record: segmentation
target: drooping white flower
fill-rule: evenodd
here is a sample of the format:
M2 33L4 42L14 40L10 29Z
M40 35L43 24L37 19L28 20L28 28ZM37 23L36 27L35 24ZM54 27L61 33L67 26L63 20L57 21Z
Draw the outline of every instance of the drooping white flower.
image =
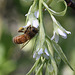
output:
M54 29L52 38L51 39L51 40L55 39L55 42L58 43L59 39L59 35L63 36L61 37L65 39L67 38L67 34L71 34L71 32L65 30L61 25L55 18L51 13L51 17L53 21L53 25Z
M25 27L24 25L24 28L29 26L30 25L36 27L34 28L38 28L39 24L38 18L39 16L39 10L36 9L36 10L32 12L32 10L31 12L32 6L29 11L25 16L28 16L28 21L26 25Z
M71 34L71 32L67 31L64 29L56 28L53 33L53 35L51 39L51 40L55 39L55 42L58 43L59 39L59 35L63 36L61 37L65 39L67 38L67 34Z

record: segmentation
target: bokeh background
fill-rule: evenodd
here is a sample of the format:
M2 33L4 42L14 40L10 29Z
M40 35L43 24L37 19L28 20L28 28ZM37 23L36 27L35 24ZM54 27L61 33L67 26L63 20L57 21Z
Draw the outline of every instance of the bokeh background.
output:
M34 44L34 38L31 40L23 50L20 49L20 45L15 45L12 40L14 36L22 34L17 32L20 26L21 27L25 25L25 19L26 19L25 15L28 11L28 10L31 5L33 1L34 0L0 0L0 75L26 75L26 74L30 69L34 63L35 61L36 60L32 58L32 51ZM71 35L70 36L69 34L67 39L63 39L60 37L59 45L61 46L71 65L75 70L75 10L74 10L69 7L68 7L67 11L65 15L66 16L61 17L57 17L55 16L56 18L62 25L65 29L71 31ZM53 30L51 17L50 17L48 12L46 10L44 13L44 23L47 35L48 34L51 38L52 36ZM65 64L64 63L62 60L58 68L58 75L74 75L73 71ZM64 4L62 3L58 3L57 5L56 0L53 1L56 1L51 4L51 8L57 11L62 11L64 8Z

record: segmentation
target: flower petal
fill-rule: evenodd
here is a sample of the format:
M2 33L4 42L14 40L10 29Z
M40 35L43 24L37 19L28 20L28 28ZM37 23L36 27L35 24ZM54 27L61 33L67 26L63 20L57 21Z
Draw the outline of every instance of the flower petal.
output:
M23 26L23 28L25 28L29 26L30 24L31 26L31 22L29 21L28 21L26 26Z
M36 19L32 21L32 25L36 28L38 28L39 24L38 20Z
M60 35L65 39L67 38L67 34L63 32L63 31L58 28L57 30Z
M55 37L55 30L51 39L52 41Z
M59 39L59 34L58 36L55 32L55 42L58 43Z
M49 55L49 54L47 50L47 48L45 48L45 52L48 57Z
M34 14L37 19L39 16L39 10L37 11L35 11Z
M34 58L36 58L36 52L34 52L33 57Z
M43 49L41 48L38 52L39 56L40 55L43 53Z
M67 31L66 32L67 34L71 34L71 32Z
M26 17L28 14L25 14Z
M42 55L37 55L36 60L38 60L41 56Z

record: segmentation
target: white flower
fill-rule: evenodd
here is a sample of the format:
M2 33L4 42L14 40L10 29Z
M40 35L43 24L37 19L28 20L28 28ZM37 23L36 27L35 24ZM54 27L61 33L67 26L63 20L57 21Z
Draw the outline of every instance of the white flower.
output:
M63 31L58 28L57 30L60 35L65 39L67 38L67 34L63 32Z
M38 10L33 13L36 18L39 18L39 10ZM25 16L26 16L30 15L30 11L27 15L26 13Z
M65 39L67 38L67 34L71 34L71 32L67 31L64 29L56 28L53 33L53 35L51 39L51 40L55 39L55 42L58 43L59 39L59 35L63 36L61 37Z
M54 29L52 38L51 39L51 40L55 39L55 42L58 43L59 39L59 35L63 36L61 37L65 39L67 38L67 34L71 34L71 32L65 30L61 25L55 18L51 13L51 19L52 17Z
M35 57L37 61L41 56L42 56L47 59L49 59L49 54L46 47L45 49L43 48L39 49L41 50L38 49L34 52L33 57L34 59Z
M23 28L25 28L31 25L35 27L36 28L38 28L39 24L38 20L36 19L32 19L34 20L30 20L28 21L26 26L23 26Z
M30 7L30 11L28 12L29 13L24 16L28 16L28 21L26 26L24 26L24 28L29 26L30 25L36 27L34 28L38 28L39 24L38 18L39 16L39 10L37 10L33 12L31 12L31 8Z
M36 28L38 28L39 24L38 20L36 19L32 21L32 25Z
M53 35L51 39L52 41L55 37L55 42L58 43L59 39L59 35L57 35L55 31L54 31Z

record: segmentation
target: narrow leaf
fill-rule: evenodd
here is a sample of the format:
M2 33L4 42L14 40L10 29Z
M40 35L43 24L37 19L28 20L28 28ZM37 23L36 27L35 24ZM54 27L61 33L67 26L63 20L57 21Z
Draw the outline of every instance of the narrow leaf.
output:
M37 71L35 75L40 75L43 65L43 63L42 63Z
M63 61L74 71L74 70L69 63L67 59L60 46L54 41L49 38L50 37L46 35L46 39L51 42L52 45L55 50Z
M61 48L56 42L52 40L52 44L55 50L59 55L64 62L73 70L73 69L69 63L66 57Z
M50 51L51 48L49 48L51 44L50 42L51 41L46 38L47 45L48 49L48 51L51 61L52 67L53 65L55 75L57 75L57 66L55 61L51 53L51 49Z

